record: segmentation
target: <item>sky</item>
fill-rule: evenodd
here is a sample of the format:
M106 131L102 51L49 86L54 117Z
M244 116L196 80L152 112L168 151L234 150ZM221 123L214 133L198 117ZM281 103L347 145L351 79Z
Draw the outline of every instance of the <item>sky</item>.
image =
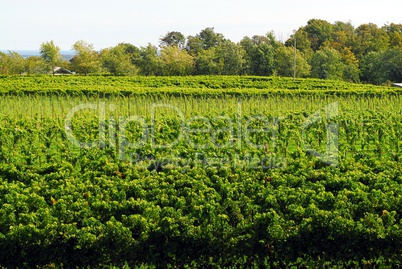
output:
M244 36L263 35L270 31L274 32L278 40L284 41L298 28L306 25L309 19L322 19L332 23L336 21L350 22L356 27L364 23L374 23L380 26L391 23L402 23L401 0L298 0L203 0L199 1L181 0L172 0L168 1L158 0L70 0L66 1L50 0L0 0L0 50L39 50L41 43L53 40L62 50L71 50L73 44L80 39L95 46L98 50L116 45L122 42L127 42L139 47L149 44L158 45L160 38L170 31L179 31L186 36L195 35L207 27L214 27L216 33L221 33L227 38L238 43Z

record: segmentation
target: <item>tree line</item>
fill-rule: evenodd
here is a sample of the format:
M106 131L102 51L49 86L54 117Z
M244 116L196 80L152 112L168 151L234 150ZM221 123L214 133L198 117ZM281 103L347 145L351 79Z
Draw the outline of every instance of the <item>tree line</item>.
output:
M332 23L318 19L311 19L284 42L279 41L272 32L262 35L247 36L237 43L233 42L210 27L203 30L197 34L185 37L182 33L175 31L169 32L160 38L158 46L150 44L141 48L128 43L121 43L115 46L96 51L93 45L83 41L78 41L71 47L77 54L69 61L64 61L60 53L60 49L53 41L42 43L40 49L40 56L23 57L16 52L0 53L0 74L32 74L51 73L57 65L85 75L104 73L116 75L176 76L193 75L236 75L287 76L308 77L380 84L402 81L402 24L389 24L379 27L374 23L363 24L355 28L350 22L339 22Z

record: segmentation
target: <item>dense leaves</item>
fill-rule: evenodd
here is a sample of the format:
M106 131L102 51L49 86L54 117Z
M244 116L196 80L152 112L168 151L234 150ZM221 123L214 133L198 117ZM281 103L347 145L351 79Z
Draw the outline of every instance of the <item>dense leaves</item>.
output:
M204 28L198 34L185 37L181 32L171 31L160 38L159 47L152 44L141 47L126 43L121 43L114 47L104 48L100 51L95 51L91 45L83 41L76 42L72 47L77 53L70 62L62 61L59 48L52 41L43 43L40 49L42 58L32 57L26 59L14 52L0 54L0 74L35 74L52 73L55 67L60 66L74 71L79 74L146 75L146 76L175 75L185 76L192 75L244 75L265 76L276 75L344 80L350 82L365 82L377 84L388 84L401 81L399 65L401 60L402 28L401 24L388 24L381 27L371 23L354 26L349 22L330 22L318 19L312 19L295 31L286 41L278 40L273 31L262 35L247 36L236 43L228 39L221 33L217 33L213 27Z
M399 267L402 262L401 210L402 206L401 152L402 118L399 108L401 93L382 91L381 95L361 94L349 84L338 85L346 93L339 96L315 94L296 95L290 91L262 96L250 93L259 85L263 88L291 84L280 79L251 77L143 78L87 77L56 78L50 77L3 77L2 85L24 88L34 84L42 85L45 94L36 93L31 95L3 94L0 100L3 109L0 119L0 265L8 268L140 266L173 267L313 267ZM83 94L75 96L47 89L48 85L55 87L101 87L107 83L115 85L146 85L156 92L145 95L95 97L89 99ZM228 91L250 91L246 98L217 91L212 95L158 95L156 89L170 87L175 84L184 91L202 84L215 88L231 87ZM71 106L99 102L95 108L78 110L67 122L65 118ZM309 92L328 86L325 81L300 81L301 86L311 83ZM78 147L68 138L69 133L82 143ZM166 104L152 113L155 104Z
M276 95L280 94L291 95L328 95L347 96L352 94L371 95L381 96L388 93L400 93L400 88L392 88L362 84L352 84L336 80L304 79L294 79L281 77L243 76L202 76L180 77L174 76L156 77L134 76L130 77L98 76L55 76L51 79L47 76L0 76L0 93L16 95L23 94L35 94L40 93L44 95L49 94L65 94L90 96L131 95L135 96L144 95L162 95L181 96L185 95L198 96L216 96L229 95L233 96Z

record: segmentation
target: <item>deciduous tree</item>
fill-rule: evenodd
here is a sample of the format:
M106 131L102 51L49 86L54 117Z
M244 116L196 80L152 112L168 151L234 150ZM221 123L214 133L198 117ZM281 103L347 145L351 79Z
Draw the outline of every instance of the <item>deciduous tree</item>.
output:
M368 82L376 84L382 84L388 81L394 82L398 82L402 81L402 48L393 48L383 52L371 52L366 55L363 59L361 64L362 74L362 79Z
M241 73L243 69L243 66L245 62L244 57L245 52L243 48L229 40L224 40L226 41L221 42L217 49L217 54L219 63L223 63L221 64L222 70L221 68L220 74L227 75L237 75Z
M402 48L402 24L396 24L392 23L388 25L385 25L383 28L387 33L389 35L390 41L390 46L393 47Z
M316 19L310 19L304 29L304 30L308 35L308 37L311 43L311 48L314 52L315 51L319 50L323 44L327 41L332 41L332 36L333 28L332 24L324 20Z
M9 63L10 67L9 67L12 74L23 74L26 70L26 62L23 56L16 52L10 51L9 54Z
M116 46L111 48L105 49L101 51L100 59L103 66L107 71L115 75L134 75L138 73L138 68L131 63L131 60L129 55L125 53L124 48L120 46Z
M307 33L304 28L301 28L295 32L284 44L288 47L294 47L295 43L295 38L296 40L296 46L299 51L303 53L304 57L308 60L310 60L314 53L312 49L312 45Z
M94 50L94 46L85 42L81 40L76 42L73 46L73 48L77 53L71 61L72 66L74 70L78 73L82 73L86 75L89 73L95 73L101 71L101 65L99 57L99 53Z
M219 33L215 33L214 28L212 27L208 27L195 36L189 36L187 39L187 44L186 48L188 52L192 55L196 55L202 50L206 50L213 47L218 47L220 43L224 41L225 39L223 35Z
M47 70L52 72L54 74L55 67L59 66L62 62L63 60L62 56L60 53L60 49L58 46L54 45L56 44L52 41L48 42L45 42L41 44L40 49L40 54L42 58L46 64Z
M145 47L142 47L140 53L141 58L139 63L139 67L143 75L151 76L154 75L162 75L162 64L161 60L159 56L158 48L152 45L153 44L149 44Z
M9 66L9 57L6 53L0 52L0 74L6 74L6 75L10 73Z
M340 79L343 77L344 67L341 56L338 51L332 48L325 47L316 52L313 56L311 60L311 67L312 65L311 75L318 78L325 79Z
M194 67L194 60L192 56L187 53L187 51L180 49L177 45L172 45L163 48L161 52L161 57L163 72L164 75L189 75L193 73Z
M356 56L360 60L366 55L370 52L382 52L388 49L390 40L390 38L385 30L378 28L378 26L372 23L367 24L363 24L356 28L355 33L356 37L353 46L353 51Z
M160 38L160 46L163 47L172 46L176 46L182 49L184 48L186 40L185 36L180 32L174 31L170 31L172 32L168 32L164 37Z
M219 58L217 55L216 48L212 48L205 50L201 50L198 54L195 60L196 62L196 66L195 73L199 75L217 75L221 73L223 63L219 62Z
M31 56L25 59L26 64L25 66L27 74L41 74L46 73L46 70L43 59L41 57L37 56Z
M243 73L251 75L272 75L274 72L274 66L275 62L274 58L275 54L275 48L279 47L279 43L276 42L274 37L271 32L264 36L255 35L251 38L247 37L243 38L239 44L245 52L243 58Z
M277 75L291 77L294 73L294 48L285 46L281 46L275 50L275 70ZM311 67L306 60L301 52L298 49L296 52L296 77L308 77L310 73Z
M250 53L250 74L255 75L264 76L268 76L273 74L274 72L274 50L273 46L266 43L262 43L258 45L254 45Z

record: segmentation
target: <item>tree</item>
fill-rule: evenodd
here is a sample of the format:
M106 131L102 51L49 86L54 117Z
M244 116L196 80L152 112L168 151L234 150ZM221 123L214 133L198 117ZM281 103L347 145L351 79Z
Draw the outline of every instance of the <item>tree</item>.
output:
M363 59L361 64L362 74L362 79L371 83L378 84L382 84L388 81L398 82L402 80L402 48L393 48L383 52L371 52L366 55Z
M176 31L171 31L173 32L168 32L164 37L160 38L160 46L163 47L172 46L176 46L182 49L184 48L186 40L185 36L181 33Z
M212 27L208 27L200 32L197 37L200 39L203 45L203 49L207 49L213 47L217 47L220 43L224 41L224 37L223 35L219 33L215 33L214 28Z
M274 61L275 48L279 47L279 43L275 41L272 31L265 36L261 36L255 35L251 38L247 37L243 38L240 42L240 46L244 49L243 63L243 73L254 75L273 75L274 69L275 59Z
M24 58L19 54L17 52L9 51L8 54L0 52L0 73L3 74L9 75L16 74L22 74L25 72L26 68L26 62Z
M350 23L336 22L333 26L333 30L331 39L325 42L324 42L323 46L334 49L339 52L341 58L344 65L344 69L342 77L345 80L353 82L359 82L359 72L360 74L359 65L359 61L356 56L352 51L353 43L355 39L354 28Z
M45 42L41 44L40 50L40 54L42 58L46 64L47 70L52 72L54 74L55 67L56 67L62 63L63 59L60 53L60 49L59 47L55 45L53 41L49 41L51 42Z
M114 75L134 75L138 73L138 69L131 62L130 55L126 54L124 48L121 46L117 46L111 48L105 49L101 51L100 59L103 67L108 71Z
M294 48L284 46L280 46L275 52L275 70L277 75L282 76L292 77L294 72ZM306 60L301 52L298 49L296 52L296 73L297 77L308 77L310 73L311 67Z
M388 49L390 40L390 38L385 30L379 28L374 24L371 23L367 24L363 24L356 28L355 32L356 38L353 47L353 51L356 56L360 60L366 55L370 52L382 52Z
M94 50L94 46L85 42L81 40L76 42L73 46L73 48L77 53L71 61L72 66L74 70L78 73L82 73L86 75L89 73L95 73L101 71L101 64L99 58L99 54Z
M163 75L189 75L193 73L194 67L194 60L192 56L188 54L186 50L182 50L177 46L173 45L169 46L163 48L161 52L161 58L163 71Z
M271 44L270 39L268 37L261 35L253 35L251 39L251 42L255 45L259 45L263 43L267 44Z
M194 56L198 54L201 50L205 50L209 49L213 47L218 47L220 43L224 41L225 39L223 35L219 33L215 33L214 28L212 27L208 27L195 36L190 36L186 39L188 40L186 48L189 53Z
M284 44L288 47L294 47L295 41L296 38L296 46L298 50L302 53L307 60L310 60L314 53L314 52L311 47L312 45L307 33L304 28L301 28L295 32Z
M361 78L365 81L372 83L377 84L381 81L381 75L378 75L378 73L376 69L379 65L380 59L380 53L378 52L370 52L362 59L361 64Z
M386 80L394 82L398 82L402 81L402 48L400 47L398 48L392 48L388 50L381 54L381 62L386 64L382 64L384 74L386 74Z
M310 63L312 67L311 74L314 77L325 79L342 79L344 70L344 65L342 61L341 56L338 51L332 48L325 47L316 52L313 56Z
M219 74L228 75L235 75L240 74L243 70L243 66L245 62L244 57L245 52L244 49L231 41L227 40L221 42L216 51L220 63L222 63L222 69Z
M308 34L308 39L310 40L311 44L311 48L314 52L320 49L323 44L328 41L332 40L333 25L328 22L324 20L314 19L312 19L308 21L307 26L304 27L304 31Z
M160 58L158 54L158 48L152 45L153 44L148 44L148 46L144 47L142 47L140 53L141 59L138 65L140 69L142 74L147 76L158 75L162 75L162 63Z
M334 43L335 45L330 46L338 50L339 47L347 47L351 48L353 45L355 41L355 29L353 25L349 22L347 22L347 23L338 21L333 24L333 29L332 36L331 40L328 40L328 42L324 42L326 46L329 43Z
M264 43L262 43L258 45L254 45L250 52L250 74L255 75L264 76L268 76L273 74L274 70L274 49L271 45Z
M343 76L344 80L352 82L360 82L359 73L360 73L359 66L359 61L355 55L352 51L352 48L346 45L349 40L344 32L335 32L334 35L334 41L325 43L326 47L336 49L334 50L338 51L345 66Z
M193 36L191 36L191 35L187 37L187 40L186 49L190 55L195 56L196 56L203 50L204 50L202 42L199 37Z
M120 43L116 46L121 48L124 52L124 54L128 55L130 59L132 64L138 67L140 65L141 59L141 50L137 47L129 43Z
M26 64L25 66L27 74L41 74L46 73L46 69L44 65L44 62L42 58L38 56L31 56L25 59Z
M344 67L343 75L343 79L346 81L353 82L360 82L360 70L358 65L352 64L346 64Z
M7 54L0 51L0 74L10 74L9 65L9 56Z
M198 54L195 60L196 64L195 73L198 75L217 75L221 73L223 63L220 62L216 51L218 50L215 48L211 48L206 50L201 50Z
M22 57L19 53L10 51L9 54L9 60L10 70L11 74L23 74L26 70L26 62L23 56Z
M240 45L244 52L243 59L244 60L242 73L245 74L250 74L251 56L251 51L253 50L254 44L255 44L251 38L246 36L239 42L239 47Z
M385 25L383 28L387 33L390 39L390 46L393 47L397 47L401 48L402 46L402 24L396 24L392 23L388 25Z

